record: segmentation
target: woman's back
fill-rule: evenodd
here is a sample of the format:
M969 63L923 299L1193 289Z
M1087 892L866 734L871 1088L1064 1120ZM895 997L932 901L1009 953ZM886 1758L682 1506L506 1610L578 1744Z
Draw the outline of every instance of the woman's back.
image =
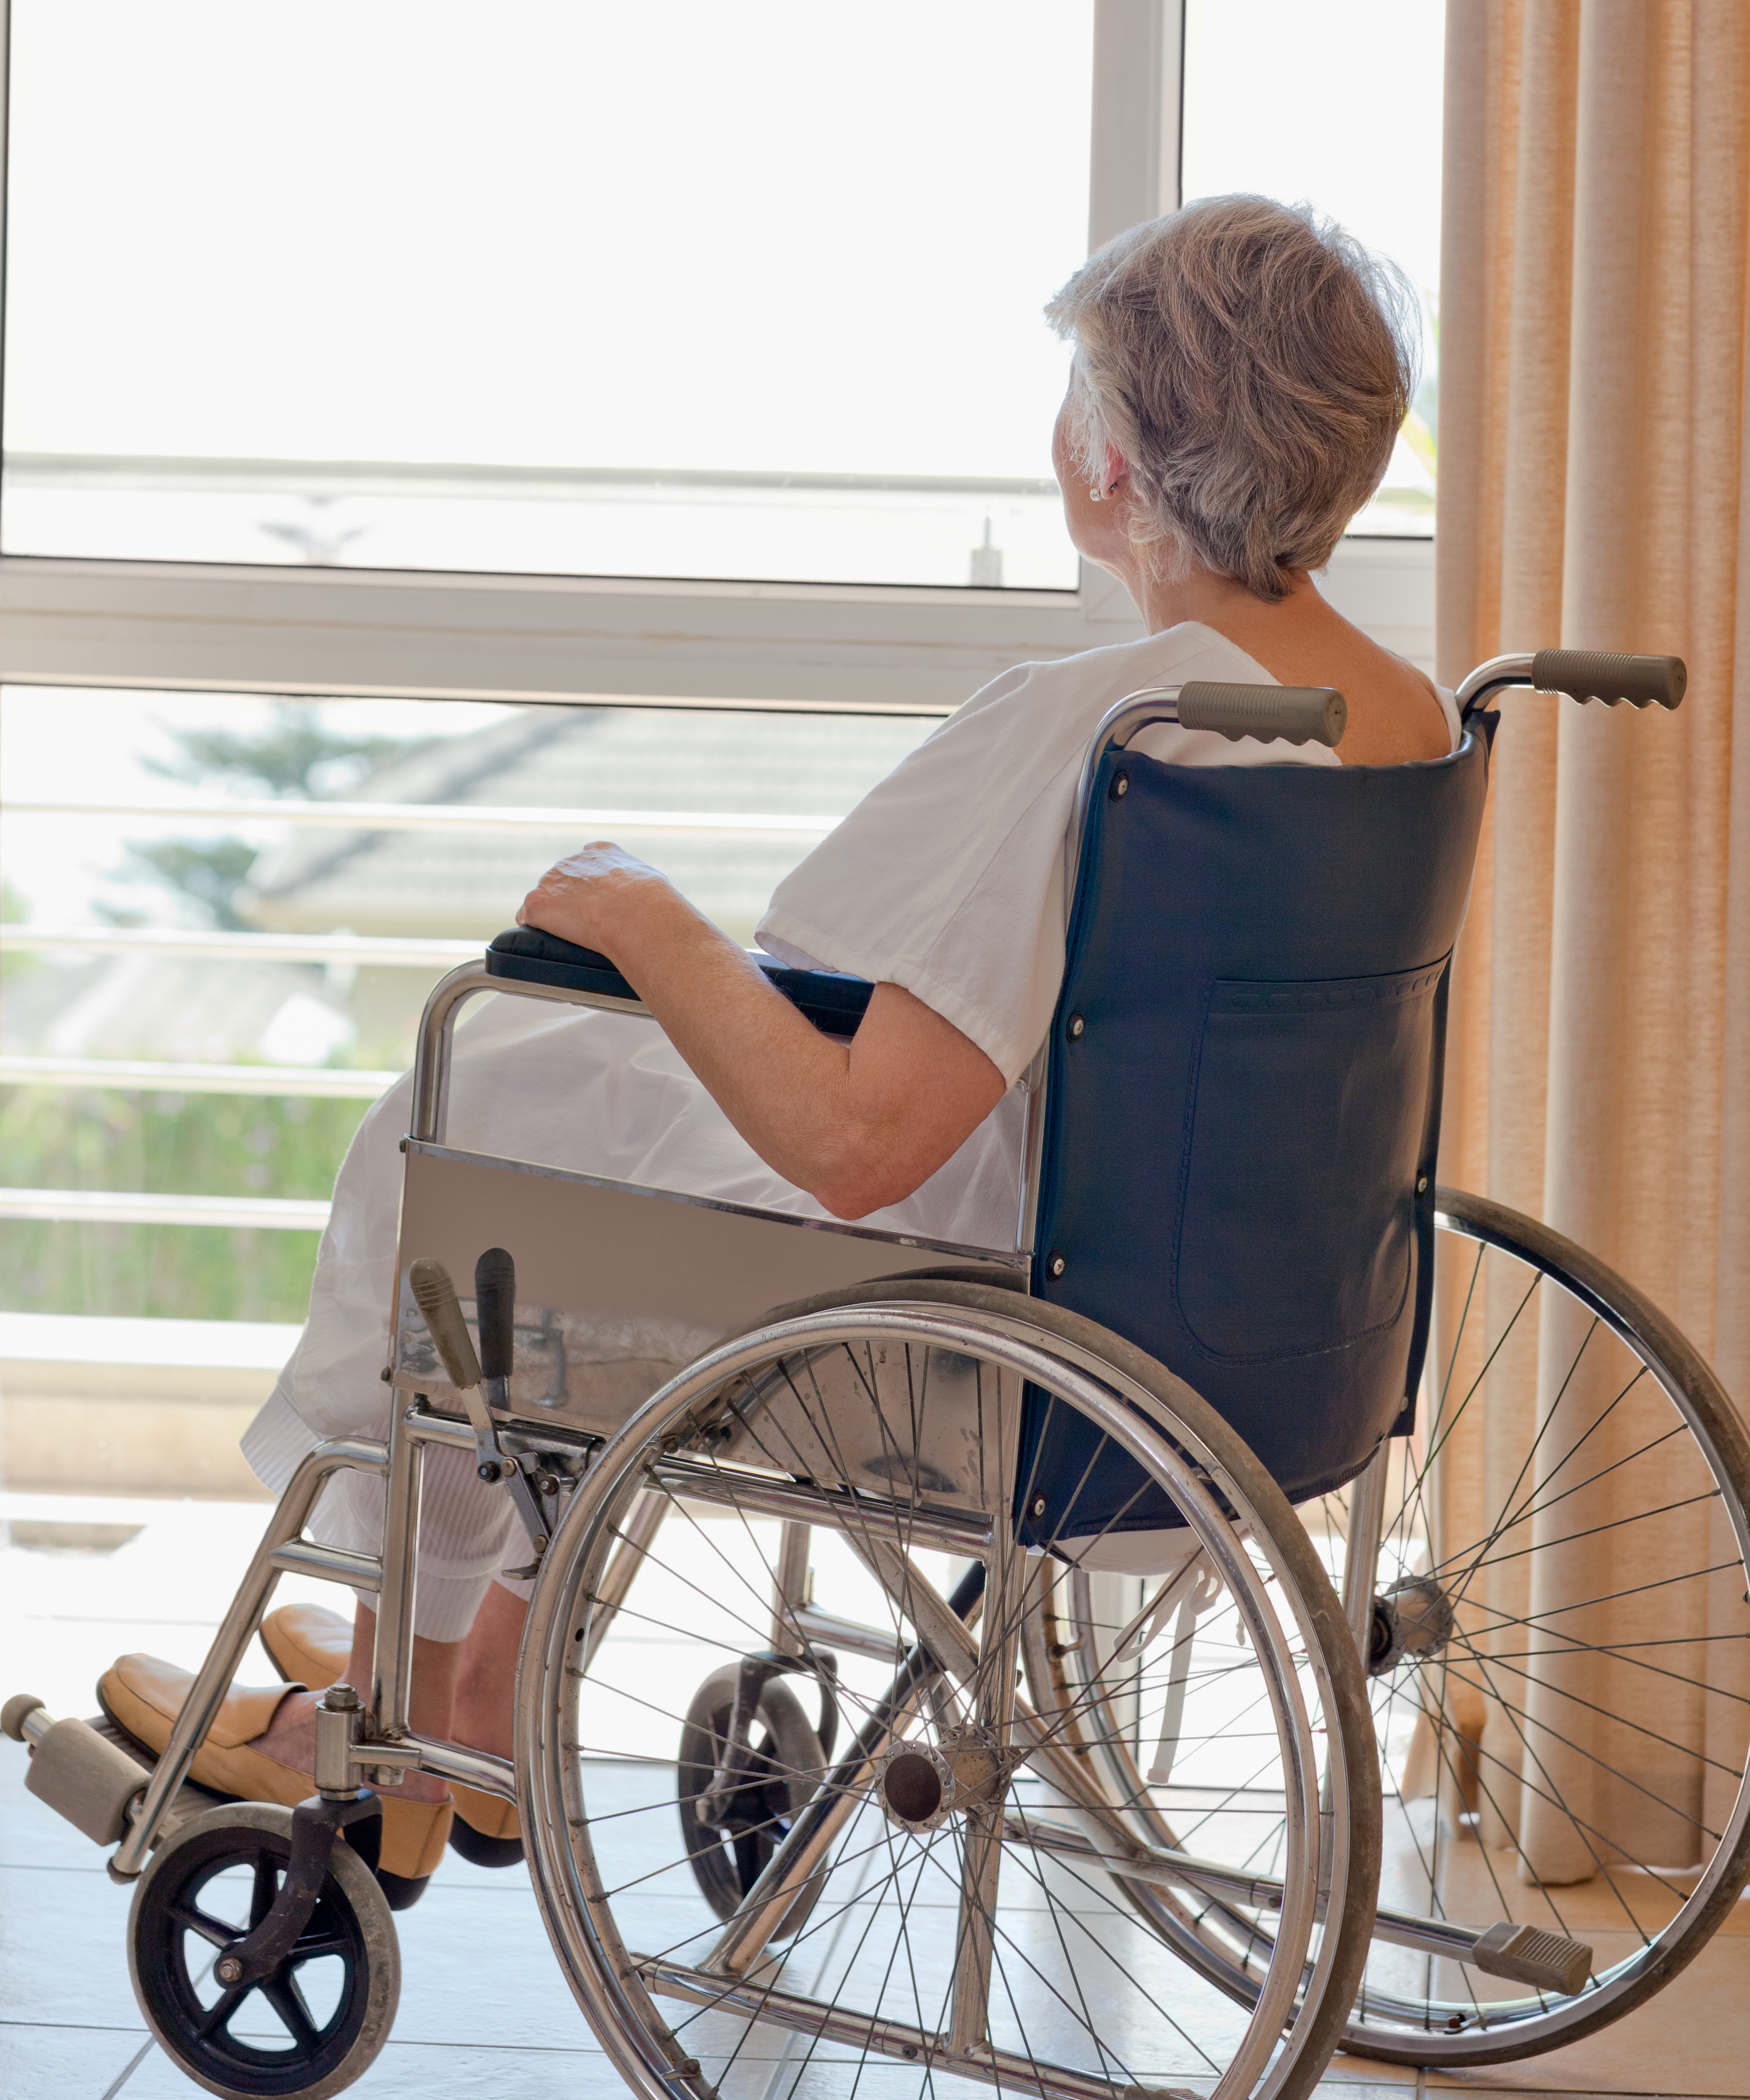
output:
M1346 765L1377 765L1438 758L1451 750L1452 731L1431 681L1404 660L1383 648L1336 612L1307 578L1281 600L1265 602L1237 585L1206 575L1169 593L1174 619L1195 619L1227 638L1282 685L1332 686L1344 695L1348 721L1337 756ZM1151 617L1166 617L1169 609L1149 607Z

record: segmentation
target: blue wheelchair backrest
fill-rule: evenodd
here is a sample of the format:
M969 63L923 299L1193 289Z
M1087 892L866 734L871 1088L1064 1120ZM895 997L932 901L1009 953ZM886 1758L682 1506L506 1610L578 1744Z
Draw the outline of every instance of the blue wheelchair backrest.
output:
M1111 1328L1177 1372L1235 1425L1293 1499L1315 1496L1353 1477L1387 1432L1409 1427L1428 1333L1447 968L1466 903L1486 792L1488 736L1483 730L1447 759L1388 767L1178 767L1118 748L1107 752L1094 779L1071 917L1066 974L1050 1046L1033 1291ZM1035 1412L1024 1476L1041 1490L1027 1531L1149 1529L1173 1519L1138 1497L1127 1461L1083 1449L1064 1412Z

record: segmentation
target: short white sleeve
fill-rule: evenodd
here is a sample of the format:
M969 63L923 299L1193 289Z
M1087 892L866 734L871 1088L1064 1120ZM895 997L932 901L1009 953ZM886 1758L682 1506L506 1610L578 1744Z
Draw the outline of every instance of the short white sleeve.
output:
M790 965L837 969L908 989L978 1043L1012 1084L1045 1038L1063 978L1066 924L1065 851L1080 771L1094 729L1115 701L1149 686L1200 679L1275 683L1253 660L1208 627L1190 622L1138 642L1008 671L979 692L868 794L828 838L780 885L755 936L764 951ZM1164 724L1139 738L1137 748L1170 763L1212 765L1339 762L1326 747L1238 741Z

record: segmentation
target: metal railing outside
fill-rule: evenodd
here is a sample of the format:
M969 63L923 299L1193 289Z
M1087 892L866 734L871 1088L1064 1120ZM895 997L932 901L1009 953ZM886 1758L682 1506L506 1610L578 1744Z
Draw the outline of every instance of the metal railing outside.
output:
M334 831L477 832L568 832L579 838L634 832L741 838L822 838L839 820L831 814L409 803L232 796L160 801L15 797L0 801L0 815L133 818L200 828L281 824ZM0 951L16 954L135 955L444 972L480 954L479 940L169 927L128 927L8 923L0 927ZM400 1075L391 1070L0 1053L0 1084L365 1101L378 1098ZM320 1230L326 1224L329 1205L313 1200L55 1189L0 1188L0 1219L95 1224L198 1225L243 1229Z

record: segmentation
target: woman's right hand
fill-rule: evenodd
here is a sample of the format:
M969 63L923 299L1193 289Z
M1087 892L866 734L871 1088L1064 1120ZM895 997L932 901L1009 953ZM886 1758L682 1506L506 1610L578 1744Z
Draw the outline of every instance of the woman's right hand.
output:
M636 944L636 922L668 903L682 902L662 873L611 841L595 841L555 864L526 896L516 915L516 921L621 960L620 950L629 943Z

